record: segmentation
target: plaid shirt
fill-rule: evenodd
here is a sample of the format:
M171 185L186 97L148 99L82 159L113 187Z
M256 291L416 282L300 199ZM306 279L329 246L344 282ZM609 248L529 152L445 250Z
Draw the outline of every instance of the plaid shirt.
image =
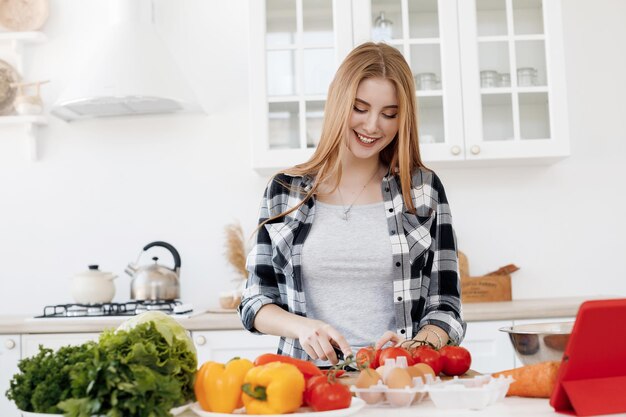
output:
M398 180L392 173L384 177L381 184L392 250L394 270L393 283L393 300L388 300L395 310L395 332L410 339L426 324L436 325L447 332L452 343L459 344L464 336L466 325L462 319L456 243L450 211L442 183L434 173L426 170L418 170L413 174L411 194L416 210L415 214L406 211ZM294 314L306 316L305 295L303 291L301 258L302 248L315 217L315 199L311 198L297 210L268 224L259 229L256 244L246 259L249 276L239 309L239 314L245 328L252 332L259 333L254 327L255 317L262 306L273 303ZM259 223L299 204L313 185L313 178L279 174L267 187L261 206ZM296 339L281 337L278 348L278 353L304 359L309 357ZM291 185L286 188L281 183Z

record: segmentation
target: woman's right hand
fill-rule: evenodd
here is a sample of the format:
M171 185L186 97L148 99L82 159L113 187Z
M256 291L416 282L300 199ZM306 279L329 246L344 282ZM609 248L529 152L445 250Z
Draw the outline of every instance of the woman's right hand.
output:
M352 354L351 348L341 333L336 330L335 328L328 324L319 320L307 319L306 325L300 327L298 335L298 339L302 347L313 360L317 359L330 361L333 365L338 363L338 359L333 346L338 347L345 356Z

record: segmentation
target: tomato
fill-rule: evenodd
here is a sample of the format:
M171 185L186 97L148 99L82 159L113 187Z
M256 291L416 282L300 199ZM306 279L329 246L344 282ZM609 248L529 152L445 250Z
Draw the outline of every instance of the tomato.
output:
M415 363L424 363L430 366L434 370L435 375L439 375L443 368L443 360L440 353L436 350L426 345L422 345L412 350L412 357Z
M317 375L319 376L314 376L306 380L305 390L303 396L303 405L309 405L311 400L311 395L314 388L318 385L324 383L328 381L328 375Z
M351 404L352 394L348 386L324 376L317 376L310 379L307 383L304 397L308 404L316 411L324 411L348 408Z
M382 352L382 349L377 349L375 353L376 353L375 358L373 364L371 364L372 369L375 369L379 367L380 365L380 356Z
M460 346L453 346L449 345L441 348L439 351L443 360L443 371L446 375L453 376L461 375L468 371L471 365L471 355L468 350Z
M387 347L381 351L379 359L379 365L381 366L385 365L386 359L395 359L402 356L406 358L408 366L412 366L415 362L410 352L405 349L401 347Z
M359 368L368 366L373 369L377 369L375 368L378 367L377 355L377 351L371 346L367 346L358 350L355 357L357 364Z

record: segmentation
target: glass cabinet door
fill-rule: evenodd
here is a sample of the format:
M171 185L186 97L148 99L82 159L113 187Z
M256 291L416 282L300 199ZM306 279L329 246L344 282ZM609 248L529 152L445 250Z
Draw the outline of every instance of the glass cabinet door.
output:
M370 23L356 31L355 45L369 40L386 42L400 50L411 67L417 91L418 123L420 147L425 161L463 159L462 143L463 139L461 88L458 49L458 35L456 2L448 0L377 0L361 1L357 0L360 10L355 10L354 22L365 20Z
M268 126L268 149L299 149L315 146L319 141L325 96L336 67L332 0L266 0L266 40L265 38Z
M459 19L461 29L461 61L468 66L463 72L467 158L496 158L514 154L521 157L545 152L545 145L555 141L552 130L553 118L551 101L555 88L551 87L552 81L548 69L546 51L551 40L545 29L546 15L543 0L476 0L460 2ZM560 64L554 63L553 70ZM552 1L545 4L559 3Z
M306 161L319 142L327 90L340 61L351 48L352 40L350 2L342 0L250 0L250 60L253 72L250 85L252 138L253 142L253 165L259 171L272 171Z

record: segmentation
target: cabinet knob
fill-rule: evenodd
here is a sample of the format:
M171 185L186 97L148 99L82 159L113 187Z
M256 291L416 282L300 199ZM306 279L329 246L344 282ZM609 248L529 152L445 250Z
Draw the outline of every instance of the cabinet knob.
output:
M197 336L195 339L196 345L197 345L201 346L206 344L206 338L203 336Z
M461 152L461 147L456 145L451 147L451 153L454 155L459 155Z
M470 152L475 155L479 154L481 150L479 146L478 145L474 145L470 148Z
M16 347L16 342L12 339L7 339L4 344L6 348L10 350Z

